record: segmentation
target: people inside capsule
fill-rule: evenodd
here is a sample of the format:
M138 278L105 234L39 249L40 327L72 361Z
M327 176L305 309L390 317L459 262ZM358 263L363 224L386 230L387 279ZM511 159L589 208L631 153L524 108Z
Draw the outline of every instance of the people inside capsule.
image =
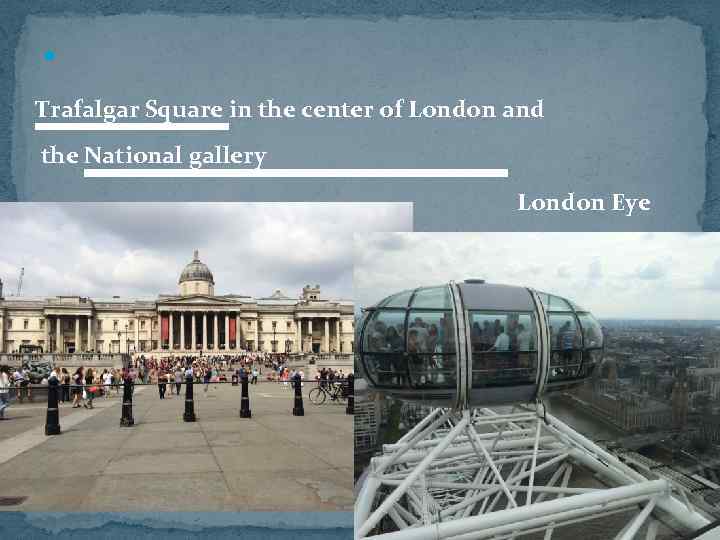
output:
M496 314L485 314L476 312L472 314L471 339L473 354L473 367L472 378L474 387L489 386L500 384L509 384L518 381L522 383L534 381L534 362L529 355L534 349L534 327L529 314L512 312L507 313L498 318Z
M458 331L447 287L434 287L401 292L381 301L365 322L361 347L362 360L372 383L386 388L415 389L456 389L459 371L455 339ZM527 309L501 310L502 302L487 310L481 308L482 302L476 302L477 307L468 307L465 313L468 320L471 351L469 381L472 388L495 387L536 386L541 366L539 362L537 312L530 304ZM589 376L602 357L603 340L601 327L590 313L562 298L544 293L536 293L543 305L548 328L549 363L546 382L559 388Z

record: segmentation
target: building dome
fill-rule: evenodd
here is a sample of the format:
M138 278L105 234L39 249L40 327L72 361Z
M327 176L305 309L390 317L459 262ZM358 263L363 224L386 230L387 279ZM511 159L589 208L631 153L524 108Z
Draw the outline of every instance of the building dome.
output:
M178 282L181 288L181 295L198 294L214 294L214 277L208 266L202 262L199 258L198 250L194 250L194 259L190 263L186 265L181 274Z
M181 274L179 280L179 284L188 281L207 281L214 285L214 280L213 275L208 266L199 260L198 250L195 250L193 261L186 265Z

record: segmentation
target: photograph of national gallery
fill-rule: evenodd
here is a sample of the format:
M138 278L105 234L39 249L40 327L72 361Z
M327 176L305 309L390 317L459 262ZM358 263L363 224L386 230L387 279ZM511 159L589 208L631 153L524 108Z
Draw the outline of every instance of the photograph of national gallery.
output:
M0 279L0 352L10 353L22 350L36 352L66 353L89 352L104 353L231 354L241 350L299 354L306 353L351 353L353 349L353 301L323 298L319 285L306 285L296 298L278 290L267 297L257 298L235 294L215 295L215 281L210 268L201 260L197 249L192 259L179 274L177 294L160 294L154 299L123 298L115 296L108 298L92 298L80 296L31 297L3 296L3 287Z

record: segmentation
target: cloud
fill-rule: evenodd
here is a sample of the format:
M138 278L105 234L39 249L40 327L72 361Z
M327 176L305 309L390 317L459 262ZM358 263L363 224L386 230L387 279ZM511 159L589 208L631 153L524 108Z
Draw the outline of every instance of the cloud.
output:
M659 280L666 276L668 272L666 261L653 261L637 269L634 276L642 280Z
M565 279L568 278L572 277L570 266L566 264L560 264L557 269L556 272L557 277Z
M720 291L720 258L715 260L713 267L711 271L705 278L703 284L704 288L713 291Z
M191 259L195 248L214 274L217 293L268 296L277 288L292 296L297 296L306 283L320 283L325 296L352 298L352 235L354 231L384 231L409 230L412 226L412 205L404 203L283 204L279 203L195 203L179 204L157 203L72 203L64 204L0 204L0 278L5 282L5 293L14 292L20 268L25 267L24 296L78 295L100 297L116 295L130 297L154 297L160 293L176 293L179 273Z
M708 233L690 236L678 233L514 233L407 233L392 235L379 232L354 236L354 292L358 306L368 306L389 295L404 289L468 278L484 278L489 282L531 287L568 298L588 309L598 316L623 318L720 319L720 294L707 294L711 290L720 292L720 234ZM672 260L683 260L686 264L671 265Z
M598 258L591 260L588 269L587 277L590 282L596 282L601 280L603 276L602 261Z

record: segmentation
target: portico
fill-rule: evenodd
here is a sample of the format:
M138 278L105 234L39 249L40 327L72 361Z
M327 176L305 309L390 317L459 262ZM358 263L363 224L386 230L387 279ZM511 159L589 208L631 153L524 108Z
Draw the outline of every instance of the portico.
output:
M241 327L241 317L242 305L229 306L213 305L211 298L194 298L192 302L183 303L179 300L170 302L166 301L158 301L158 325L161 329L160 350L193 352L206 351L218 352L223 351L235 351L244 348L244 342Z

